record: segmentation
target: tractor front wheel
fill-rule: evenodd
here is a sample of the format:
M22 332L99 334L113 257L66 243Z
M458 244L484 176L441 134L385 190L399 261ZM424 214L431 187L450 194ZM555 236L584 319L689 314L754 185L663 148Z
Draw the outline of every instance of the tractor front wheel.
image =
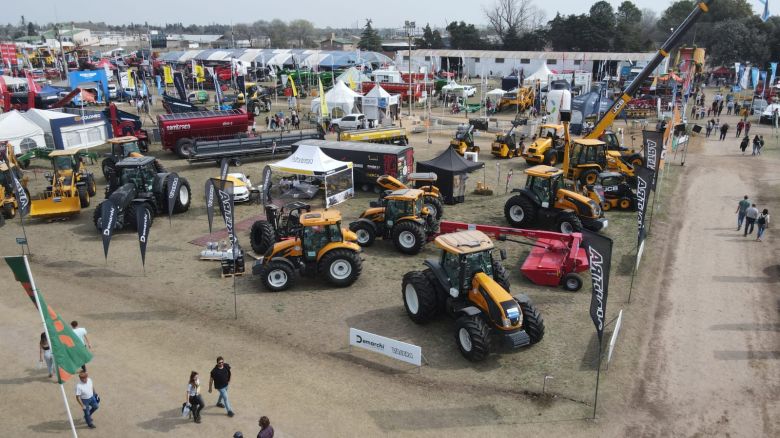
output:
M97 193L97 186L93 175L89 174L86 178L86 181L88 193L91 197L94 197Z
M294 272L292 267L288 264L282 261L276 261L272 260L263 267L261 274L264 286L269 290L275 292L286 290L292 286L294 282Z
M253 251L258 255L262 255L276 243L274 228L270 222L264 220L260 220L253 223L250 234L250 241Z
M581 232L583 227L581 222L579 218L573 213L565 212L560 214L556 223L556 230L561 233L566 234L570 234L574 232Z
M598 171L594 169L590 169L583 172L580 176L580 182L584 185L592 185L596 183L598 179Z
M438 221L442 219L444 209L440 198L435 196L427 195L423 197L423 205L428 208L431 215Z
M150 218L149 222L146 226L151 226L154 218L154 212L148 204L144 203L134 203L129 207L128 212L128 216L126 216L126 223L130 224L134 229L138 230L139 226L144 226L138 220L138 210L142 211L145 209L148 213Z
M558 163L557 155L556 151L552 150L548 151L544 154L544 163L550 166L554 166Z
M3 217L8 219L12 219L16 216L16 212L17 210L14 204L12 203L7 203L2 205L2 215Z
M395 245L401 253L412 255L419 253L425 241L426 235L424 227L416 222L409 220L405 220L395 225L392 230L392 235Z
M102 173L106 180L108 180L111 173L114 172L116 161L113 157L107 157L102 161L101 165Z
M423 324L428 322L436 315L438 308L437 303L435 286L429 280L425 273L420 271L412 271L405 274L402 281L402 296L405 308L410 319L417 324Z
M524 228L529 228L536 218L536 209L533 203L523 195L514 195L505 203L504 213L507 220L513 227Z
M460 351L463 356L470 361L475 362L482 361L488 356L490 347L490 329L481 316L477 315L471 316L462 316L456 320L456 341Z
M334 249L325 254L320 261L320 272L324 273L329 283L334 286L339 287L346 287L351 285L357 280L361 273L362 269L362 262L358 253L352 250L346 249Z
M90 203L90 196L87 187L83 185L77 187L79 200L80 202L80 206L81 208L85 208L89 207Z
M177 196L176 195L173 211L177 213L187 212L190 206L191 198L191 189L189 184L186 178L181 177ZM166 194L168 192L166 189Z
M545 331L545 327L543 317L531 302L529 301L524 302L518 301L523 317L523 328L529 336L531 345L537 343L543 339Z

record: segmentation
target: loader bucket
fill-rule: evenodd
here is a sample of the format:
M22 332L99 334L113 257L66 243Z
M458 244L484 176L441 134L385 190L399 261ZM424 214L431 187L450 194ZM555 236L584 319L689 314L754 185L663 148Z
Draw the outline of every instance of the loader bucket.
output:
M76 196L71 197L50 197L45 199L33 200L31 204L30 216L34 218L45 218L72 215L80 212L80 199Z

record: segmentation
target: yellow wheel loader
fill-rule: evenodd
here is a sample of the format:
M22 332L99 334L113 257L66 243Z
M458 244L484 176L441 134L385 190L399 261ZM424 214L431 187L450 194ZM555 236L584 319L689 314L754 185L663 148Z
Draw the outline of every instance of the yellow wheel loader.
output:
M321 211L304 212L300 217L300 227L296 236L276 242L253 266L253 273L261 276L264 287L271 291L282 291L292 287L298 275L314 276L324 275L328 283L337 287L347 287L354 283L360 275L362 270L361 247L355 243L357 238L354 233L341 227L341 214L337 211L331 210Z
M45 218L67 216L79 213L81 209L90 206L91 198L97 191L94 177L92 173L87 171L83 160L86 153L81 149L53 150L49 155L54 172L46 172L45 176L50 184L39 198L32 200L31 205L30 216L34 218Z
M565 127L561 124L542 124L539 129L539 133L532 139L532 143L521 153L523 157L529 165L533 165L544 164L549 166L553 166L562 161L565 147Z
M479 154L480 148L474 144L473 131L474 127L472 125L461 124L458 127L454 138L450 141L450 145L459 155L463 156L467 152L475 152Z
M414 323L425 324L443 312L451 315L456 321L455 340L462 355L470 361L482 361L488 356L495 341L499 341L512 350L537 343L543 339L545 330L544 320L527 295L519 294L512 297L507 272L499 260L493 257L494 246L489 237L482 232L473 230L441 235L434 240L434 244L443 251L438 259L425 260L426 270L407 272L402 279L402 296L407 314ZM499 256L503 260L506 256L502 249Z
M496 140L491 145L491 154L497 158L506 159L521 156L524 148L523 144L524 136L523 134L518 135L515 131L516 127L518 126L527 124L527 119L513 120L511 129L505 133L499 134L496 135Z
M379 202L372 202L371 207L363 212L358 220L350 224L350 230L356 233L357 243L364 247L371 246L376 238L392 239L397 249L405 254L413 255L419 253L424 245L435 233L438 227L438 222L423 204L423 191L418 189L401 189L389 193Z
M431 215L437 220L441 220L444 209L442 199L440 193L439 188L432 184L437 181L437 174L430 172L425 173L409 173L406 178L409 183L420 182L427 182L428 184L417 188L423 191L423 206L428 209ZM394 177L389 175L382 175L377 180L377 184L383 188L390 191L405 189L414 187L408 186ZM384 193L380 195L384 197Z

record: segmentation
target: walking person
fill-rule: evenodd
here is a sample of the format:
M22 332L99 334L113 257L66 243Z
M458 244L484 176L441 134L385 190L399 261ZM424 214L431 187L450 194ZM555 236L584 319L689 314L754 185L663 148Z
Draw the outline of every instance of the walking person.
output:
M733 100L729 100L727 104L727 115L731 115L734 109L734 104Z
M258 424L261 428L256 438L274 438L274 430L270 423L270 419L266 416L262 416L259 420Z
M739 201L737 209L735 213L738 215L737 220L737 226L738 224L737 231L740 230L745 219L746 214L746 210L750 207L751 203L749 199L748 195L745 195L743 200Z
M729 126L728 123L724 123L720 128L721 135L720 136L720 141L725 140L728 130Z
M757 155L758 151L760 148L760 140L759 135L755 135L755 136L752 142L753 147L752 150L752 154L753 156Z
M216 360L216 366L211 370L208 393L212 393L212 385L219 393L219 395L216 406L225 408L229 417L233 417L235 415L230 404L228 396L228 387L232 376L230 364L226 364L223 357L219 356Z
M742 152L742 155L745 155L746 150L750 142L750 140L748 136L745 136L741 142L740 144L740 148Z
M52 378L54 369L53 364L54 366L52 352L46 336L46 332L42 332L39 343L39 360L42 364L45 361L48 371L48 377Z
M770 222L770 216L767 208L763 210L756 220L757 230L757 241L762 241L762 237L764 233Z
M745 135L748 136L751 128L751 123L750 121L746 121L745 124Z
M76 385L76 398L83 411L85 420L89 428L93 429L96 427L93 422L92 416L99 407L99 398L96 393L92 379L88 377L87 373L83 371L79 373L79 381Z
M723 100L720 100L718 107L717 115L720 116L722 112L724 107L724 103Z
M201 423L201 418L200 413L204 406L204 402L200 392L200 385L199 374L195 371L192 370L187 388L186 399L186 403L190 408L195 423Z
M739 138L744 128L745 124L743 120L741 120L737 123L736 134L736 138Z
M714 125L714 119L713 121L712 119L708 121L706 125L706 137L709 138L713 129Z
M752 234L754 227L756 221L759 215L759 211L756 207L756 204L751 204L751 206L746 209L745 216L746 223L745 224L744 234L745 238L748 234Z
M765 143L764 142L763 135L760 135L759 138L759 143L757 151L757 155L761 155L761 150L764 146Z
M74 332L86 347L91 351L92 349L91 344L87 336L87 332L86 328L78 326L78 321L75 320L71 322L71 326ZM86 372L86 365L83 365L81 369L82 371Z

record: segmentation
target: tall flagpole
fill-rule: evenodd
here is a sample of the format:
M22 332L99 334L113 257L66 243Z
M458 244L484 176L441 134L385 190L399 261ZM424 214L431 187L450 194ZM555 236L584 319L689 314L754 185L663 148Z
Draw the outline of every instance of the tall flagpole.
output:
M45 320L42 307L41 307L38 294L30 268L27 256L25 254L24 258L25 264L28 274L30 274L30 282L35 300L36 306L39 312L48 344L52 350L52 359L55 371L58 375L57 375L61 392L66 410L73 437L76 438L78 437L74 422L64 389L64 386L59 378L59 373L52 347L51 339Z

